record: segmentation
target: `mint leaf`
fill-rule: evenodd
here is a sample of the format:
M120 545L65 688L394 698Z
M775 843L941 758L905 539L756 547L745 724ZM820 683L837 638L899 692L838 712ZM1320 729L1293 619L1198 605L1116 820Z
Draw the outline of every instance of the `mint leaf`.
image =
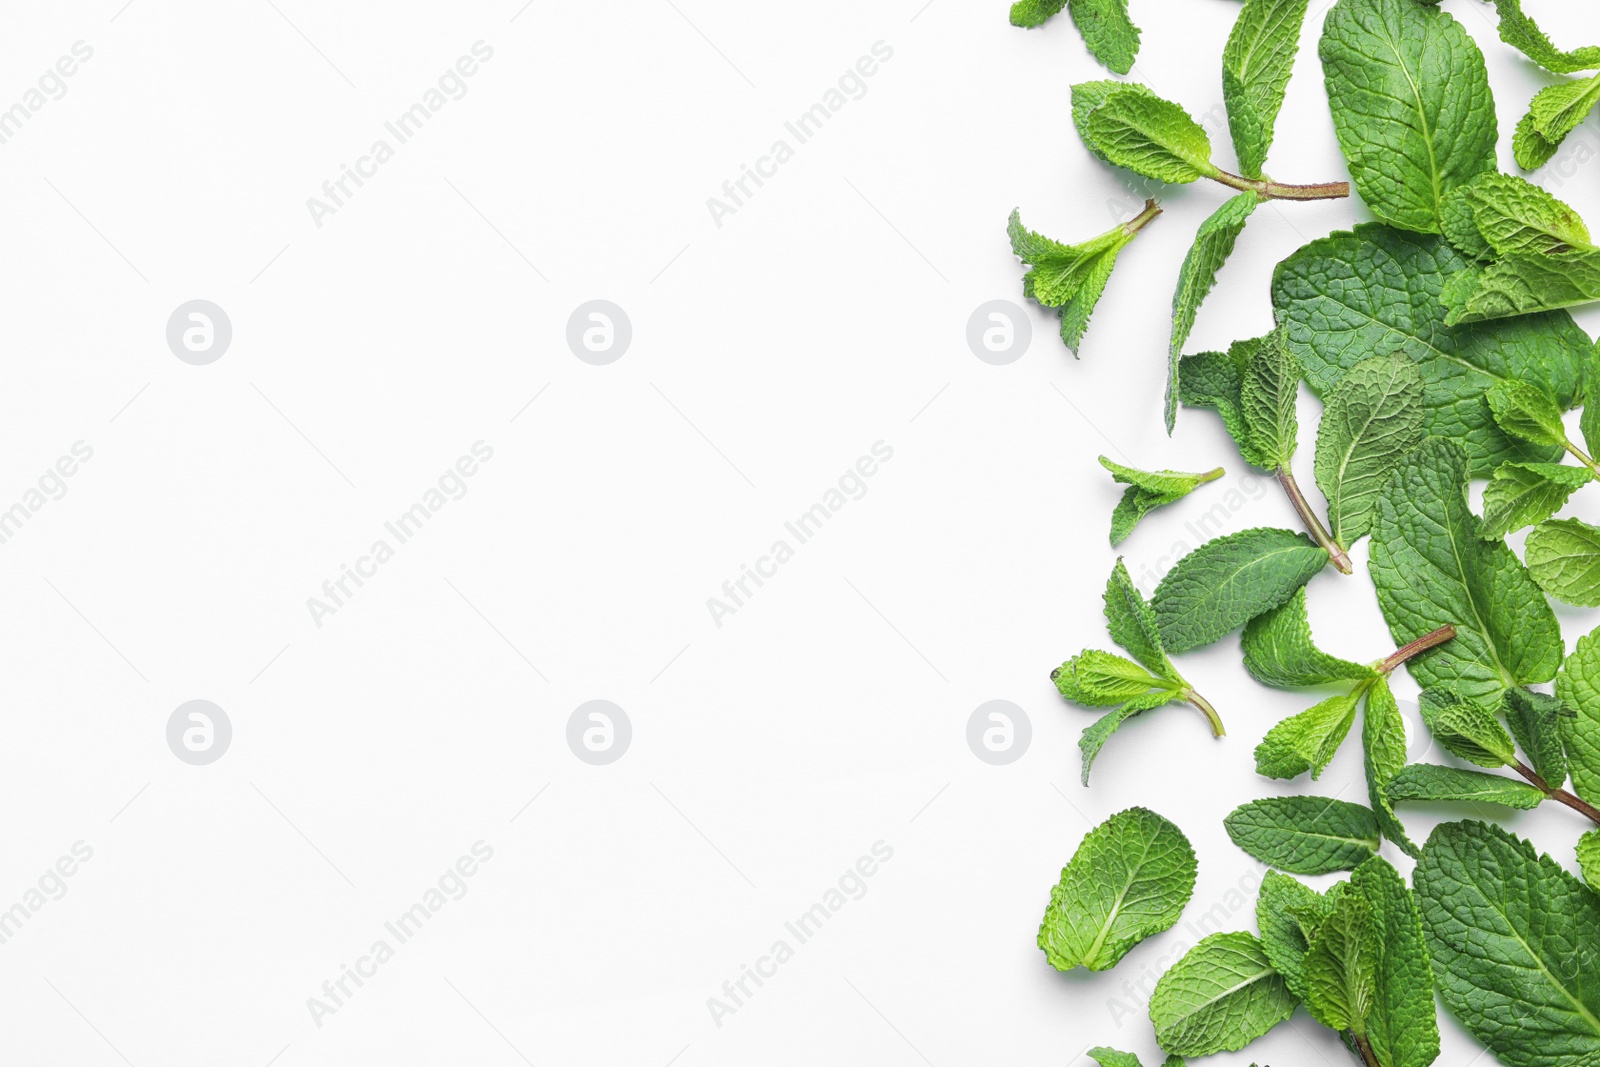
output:
M1015 26L1030 28L1039 26L1066 7L1090 51L1099 62L1118 74L1128 74L1138 53L1140 32L1129 17L1127 0L1020 0L1010 8L1010 23Z
M1082 732L1079 742L1082 761L1081 781L1084 786L1088 786L1092 765L1109 737L1126 721L1142 713L1167 704L1187 699L1183 693L1171 690L1154 690L1135 696L1100 718Z
M1424 690L1419 699L1421 714L1435 740L1448 751L1462 759L1486 768L1496 768L1512 764L1515 759L1515 748L1512 739L1491 712L1479 705L1465 699L1453 690L1441 687Z
M1074 116L1081 114L1077 98L1080 89L1086 89L1086 105L1077 126L1086 146L1102 160L1165 183L1184 184L1220 173L1210 161L1211 145L1205 132L1179 105L1158 97L1143 87L1119 83L1117 89L1104 89L1105 82L1074 86Z
M1548 393L1532 383L1514 380L1499 380L1484 394L1497 424L1509 435L1540 445L1556 448L1563 447L1567 440L1562 420L1562 410Z
M1340 0L1327 17L1319 49L1337 136L1356 187L1376 218L1423 233L1440 233L1443 199L1452 189L1495 167L1496 117L1482 55L1464 28L1445 12L1407 0Z
M1575 717L1575 713L1559 698L1520 688L1506 690L1503 710L1507 725L1517 744L1526 755L1533 770L1548 784L1554 787L1561 787L1568 778L1568 767L1563 738L1564 721Z
M1515 128L1513 139L1513 155L1517 165L1526 170L1535 170L1546 164L1559 149L1560 145L1547 140L1534 128L1534 116L1529 113L1524 115Z
M1352 869L1375 854L1381 843L1380 831L1372 811L1362 806L1335 799L1311 796L1266 797L1237 807L1223 822L1232 841L1249 855L1275 868L1297 874L1322 874Z
M1393 779L1405 767L1406 753L1405 725L1387 678L1379 677L1369 688L1363 715L1362 741L1369 802L1384 836L1413 859L1420 853L1395 813L1387 790Z
M1182 405L1216 410L1244 458L1254 466L1258 467L1243 409L1242 393L1245 371L1264 346L1275 342L1275 334L1264 337L1233 342L1227 353L1208 352L1183 358L1178 367L1178 393Z
M1452 195L1452 199L1459 197L1468 208L1474 229L1495 256L1523 253L1559 254L1592 247L1589 231L1576 211L1542 188L1517 176L1491 172L1482 175Z
M1509 1067L1573 1067L1600 1062L1600 972L1593 965L1595 931L1600 928L1600 897L1525 841L1479 821L1443 824L1430 837L1413 877L1442 999L1459 1022Z
M1153 673L1177 684L1187 685L1171 663L1163 646L1157 616L1132 581L1120 556L1109 578L1103 597L1103 608L1110 636L1120 646Z
M1013 26L1031 28L1044 24L1047 20L1060 12L1066 5L1067 0L1019 0L1011 6L1009 18Z
M1169 374L1164 416L1169 435L1172 430L1179 398L1179 361L1201 304L1213 286L1218 273L1233 250L1238 237L1260 200L1254 192L1243 192L1231 198L1202 223L1181 268L1173 302L1173 328L1169 350ZM1297 0L1303 8L1307 0Z
M1382 858L1374 858L1355 869L1349 886L1370 904L1377 935L1376 993L1368 1020L1366 1037L1382 1067L1427 1067L1437 1059L1440 1051L1432 970L1415 898L1395 868Z
M1182 499L1200 485L1220 478L1224 472L1220 467L1204 473L1187 473L1168 470L1147 472L1119 464L1101 455L1098 461L1112 474L1114 481L1129 486L1112 515L1111 542L1114 546L1124 540L1144 516L1154 510Z
M1301 369L1284 344L1281 333L1275 333L1260 348L1245 369L1241 384L1241 406L1256 457L1249 462L1269 470L1288 467L1297 449L1298 426L1296 410Z
M1504 319L1579 306L1600 299L1600 251L1586 249L1558 255L1527 252L1511 255L1481 270L1462 273L1440 295L1448 310L1447 323L1453 325Z
M1273 968L1260 941L1248 932L1216 933L1201 940L1158 980L1148 1008L1160 1048L1171 1054L1196 1057L1240 1049L1291 1016L1297 1003L1279 974Z
M1370 904L1359 893L1345 893L1323 919L1311 941L1304 962L1304 975L1309 996L1305 1003L1312 1016L1331 1028L1364 1037L1367 1019L1376 995L1376 970L1378 938Z
M1315 646L1309 625L1305 590L1301 587L1282 606L1257 616L1246 625L1241 638L1245 669L1259 682L1279 688L1295 688L1345 680L1360 681L1375 677L1377 673L1374 668L1328 655Z
M1314 471L1317 484L1327 499L1331 533L1341 546L1346 548L1369 531L1385 485L1400 460L1421 442L1424 422L1423 379L1415 364L1403 356L1393 354L1368 358L1350 368L1328 394L1318 433Z
M1255 528L1215 539L1184 556L1163 579L1151 598L1162 642L1170 652L1179 653L1212 643L1255 617L1284 603L1328 562L1328 553L1301 534L1279 529Z
M1426 764L1413 764L1405 767L1388 782L1387 794L1391 803L1418 801L1431 802L1491 803L1522 810L1532 810L1545 800L1545 794L1531 784L1508 777L1454 767Z
M1494 0L1500 18L1499 31L1500 39L1516 48L1542 67L1554 73L1568 74L1585 70L1600 69L1600 47L1588 46L1566 52L1559 51L1532 19L1521 12L1521 0Z
M1057 308L1061 318L1061 332L1064 343L1076 355L1089 319L1113 270L1118 252L1131 241L1138 231L1132 224L1121 225L1080 245L1068 245L1023 228L1019 211L1013 210L1008 223L1008 233L1014 254L1030 267L1023 279L1023 294L1046 307Z
M1148 809L1134 807L1113 816L1087 834L1055 885L1038 934L1038 944L1054 968L1065 972L1081 965L1093 970L1108 970L1139 942L1174 925L1192 895L1196 873L1195 855L1187 839L1175 825Z
M1273 140L1275 123L1298 50L1300 33L1309 0L1246 0L1227 41L1223 56L1224 97L1232 139L1243 176L1261 179L1265 159Z
M1593 830L1583 835L1577 847L1577 855L1584 880L1600 894L1600 830Z
M1559 626L1547 601L1506 544L1481 540L1477 520L1466 504L1468 457L1452 442L1431 438L1410 454L1389 481L1373 531L1370 569L1384 616L1397 643L1401 644L1445 625L1454 624L1457 636L1447 645L1408 660L1409 671L1424 686L1453 685L1467 699L1497 700L1504 688L1550 680L1560 663L1563 648Z
M1593 475L1585 468L1546 463L1505 463L1496 467L1484 492L1483 503L1484 513L1479 535L1487 540L1498 540L1513 531L1544 521L1565 505L1572 492L1593 480Z
M1600 628L1579 639L1556 680L1556 694L1576 715L1562 721L1562 728L1574 791L1585 800L1600 803Z
M1369 224L1305 245L1278 266L1274 278L1274 300L1278 319L1313 391L1326 397L1347 370L1369 356L1399 352L1415 362L1424 379L1425 429L1431 435L1454 438L1467 449L1475 476L1487 476L1498 462L1555 460L1559 453L1508 437L1496 425L1482 397L1496 381L1511 379L1533 383L1552 396L1561 408L1570 408L1583 393L1594 345L1567 314L1558 312L1472 326L1449 327L1440 295L1448 278L1466 268L1466 261L1441 238L1405 234L1381 225Z
M1537 93L1530 104L1529 116L1533 130L1546 142L1558 147L1567 135L1582 122L1600 99L1600 75L1592 78L1567 81L1546 88Z
M1361 694L1359 690L1331 697L1302 712L1281 721L1269 731L1254 752L1257 772L1266 777L1288 779L1310 771L1313 779L1317 779L1336 753L1353 723Z
M1545 592L1564 602L1585 607L1600 607L1600 529L1576 519L1546 521L1532 530L1526 539L1525 553L1528 569L1534 580Z
M1085 650L1057 669L1051 676L1062 696L1079 704L1090 707L1111 707L1143 695L1152 688L1171 689L1171 683L1154 676L1138 664L1117 655L1097 650Z
M1333 899L1318 893L1294 878L1269 870L1264 875L1259 892L1256 912L1261 944L1272 967L1280 973L1295 1000L1304 1001L1309 995L1304 979L1304 957L1318 926L1334 903Z

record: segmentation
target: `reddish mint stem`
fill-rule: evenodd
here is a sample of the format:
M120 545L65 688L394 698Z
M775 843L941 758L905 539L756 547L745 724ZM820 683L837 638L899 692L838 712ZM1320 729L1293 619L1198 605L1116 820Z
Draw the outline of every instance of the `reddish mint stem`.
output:
M1334 565L1342 574L1353 574L1353 566L1346 552L1327 531L1300 489L1292 473L1287 466L1279 466L1276 471L1276 476L1301 520L1316 542L1328 552Z

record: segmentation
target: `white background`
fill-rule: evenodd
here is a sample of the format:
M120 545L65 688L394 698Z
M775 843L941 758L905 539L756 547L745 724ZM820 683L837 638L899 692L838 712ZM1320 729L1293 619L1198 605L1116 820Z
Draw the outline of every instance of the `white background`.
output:
M1236 637L1181 663L1231 727L1219 743L1187 707L1147 715L1111 739L1084 790L1075 740L1092 715L1057 698L1047 673L1080 647L1106 645L1098 598L1114 556L1105 535L1116 492L1094 456L1231 475L1144 526L1122 547L1137 577L1231 488L1256 486L1229 526L1295 525L1286 501L1249 476L1210 413L1184 412L1170 441L1158 421L1172 286L1195 226L1228 194L1212 184L1166 191L1166 212L1126 251L1075 363L1036 307L1026 356L996 368L967 349L966 318L984 300L1022 298L1005 215L1067 241L1101 232L1141 200L1082 148L1068 122L1070 84L1103 76L1065 15L1040 32L1008 27L1005 3L951 0L793 5L651 0L619 4L100 0L5 5L0 107L9 106L80 39L94 55L0 152L7 356L0 391L0 507L10 506L79 439L95 454L0 552L2 747L0 909L17 902L77 840L94 855L0 952L0 1060L67 1065L599 1064L1077 1064L1101 1042L1158 1060L1138 986L1189 934L1154 937L1110 973L1056 975L1033 944L1050 885L1088 827L1137 802L1177 820L1199 852L1196 921L1255 868L1224 836L1221 817L1250 797L1308 790L1365 799L1354 742L1316 786L1257 778L1250 750L1269 725L1317 698L1258 687L1239 667ZM1131 0L1144 37L1135 76L1209 121L1220 161L1232 160L1220 107L1220 52L1239 5L1229 0ZM1358 202L1261 209L1200 315L1192 351L1267 331L1271 267L1300 244L1366 216ZM1343 178L1314 49L1326 3L1316 2L1268 168L1285 182ZM466 88L319 229L305 206L479 39L495 50ZM307 602L480 439L494 458L337 613L314 624ZM479 839L495 854L428 926L318 1028L306 1005ZM705 205L880 40L894 51L866 87L720 228ZM705 605L880 440L894 457L720 629ZM706 1006L879 840L894 850L855 899L719 1027ZM1312 625L1330 652L1370 660L1391 650L1363 569L1313 581ZM1508 170L1510 129L1545 77L1496 39L1484 4L1448 2L1487 52ZM209 367L180 363L163 335L172 309L195 297L218 302L233 321L233 346ZM967 717L989 699L1015 700L1032 720L1032 747L1010 766L983 764L966 745ZM579 362L564 342L572 309L600 297L631 316L633 345L609 367ZM172 709L197 697L225 708L235 737L216 764L183 764L164 739ZM598 697L627 710L634 740L611 766L581 763L564 740L573 708ZM1303 1014L1223 1064L1345 1062L1337 1040ZM1600 221L1593 117L1541 179ZM1570 865L1578 819L1561 808L1506 820ZM1564 46L1600 40L1591 9L1544 0L1533 11ZM1444 1064L1467 1064L1478 1049L1446 1018ZM1306 398L1300 459L1308 486L1315 404ZM1460 811L1407 810L1414 836ZM1594 625L1593 613L1563 612L1570 640ZM1253 900L1228 925L1253 930Z

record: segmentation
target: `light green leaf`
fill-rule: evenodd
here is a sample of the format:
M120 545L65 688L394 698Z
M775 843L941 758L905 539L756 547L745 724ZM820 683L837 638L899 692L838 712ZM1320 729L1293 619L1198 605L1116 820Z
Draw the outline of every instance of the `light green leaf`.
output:
M1010 22L1013 26L1031 28L1042 25L1049 19L1060 12L1066 5L1067 0L1018 0L1010 9Z
M1406 754L1405 725L1386 677L1379 677L1369 687L1363 715L1363 734L1364 767L1369 800L1383 835L1413 859L1420 854L1394 811L1386 789L1405 764Z
M1551 396L1537 385L1517 380L1499 380L1484 394L1496 422L1505 433L1537 445L1562 448L1567 441L1562 420L1562 410Z
M1288 780L1310 771L1313 779L1317 779L1337 752L1353 723L1361 694L1359 690L1331 697L1304 711L1283 720L1272 728L1255 750L1256 770L1263 776Z
M1247 177L1260 178L1267 154L1273 140L1275 123L1295 61L1308 0L1246 0L1228 38L1223 57L1223 88L1231 135L1242 173Z
M1322 874L1352 869L1375 854L1381 843L1380 831L1371 809L1336 799L1311 796L1266 797L1237 807L1223 822L1230 837L1239 848L1260 861L1284 871L1301 874Z
M1560 787L1567 781L1568 767L1563 738L1564 721L1576 717L1574 713L1560 698L1520 688L1506 690L1503 712L1510 731L1534 771L1551 786Z
M1483 497L1484 516L1479 532L1483 539L1499 540L1509 533L1543 521L1564 506L1572 492L1594 479L1587 468L1544 463L1504 463L1494 469Z
M1119 557L1109 578L1103 597L1104 610L1110 635L1115 642L1153 673L1176 684L1187 685L1170 661L1163 646L1156 613L1132 582L1123 560Z
M1296 688L1346 680L1360 681L1377 676L1374 668L1328 655L1316 647L1309 626L1305 589L1301 588L1282 606L1257 616L1246 625L1241 638L1244 666L1253 677L1264 684L1280 688Z
M1534 130L1549 143L1559 145L1568 133L1584 120L1600 99L1600 75L1592 78L1567 81L1543 89L1531 100L1529 113Z
M1491 172L1482 175L1457 192L1469 207L1474 228L1495 255L1526 254L1559 254L1592 247L1588 229L1576 211L1542 188L1517 176Z
M1382 1067L1428 1067L1439 1057L1440 1043L1434 995L1434 981L1421 921L1413 894L1394 867L1378 856L1357 867L1350 880L1351 889L1370 904L1377 936L1376 992L1367 1026L1367 1037Z
M1108 162L1162 182L1184 184L1219 173L1210 161L1211 147L1205 131L1178 105L1144 91L1102 91L1103 101L1088 110L1078 128L1091 152Z
M1565 52L1559 51L1532 19L1521 12L1521 0L1494 0L1500 18L1499 31L1500 39L1516 48L1544 68L1555 73L1569 74L1585 70L1600 69L1600 47L1588 46Z
M1534 125L1534 116L1530 113L1524 115L1515 128L1513 139L1513 155L1517 165L1526 170L1535 170L1545 165L1559 151L1560 143L1552 143L1539 134Z
M1587 607L1600 606L1600 529L1576 519L1545 521L1528 534L1525 547L1527 566L1535 582L1547 593L1566 603Z
M1595 930L1600 930L1600 897L1525 841L1478 821L1438 826L1424 849L1413 879L1443 1001L1457 1020L1508 1067L1575 1067L1600 1063L1600 970L1593 966Z
M1464 28L1445 12L1407 0L1340 0L1326 18L1320 50L1336 132L1357 190L1377 218L1417 232L1440 233L1443 199L1452 189L1495 167L1496 119L1483 57Z
M1169 375L1165 406L1165 420L1169 434L1173 428L1179 397L1178 369L1183 347L1193 326L1200 306L1214 284L1217 274L1233 250L1236 240L1259 201L1254 192L1244 192L1225 201L1220 208L1202 223L1181 268L1173 302L1173 327L1169 352ZM1307 0L1298 0L1302 8Z
M1224 472L1221 467L1202 473L1187 473L1168 470L1147 472L1119 464L1101 455L1098 460L1112 475L1115 481L1128 486L1113 514L1110 541L1114 545L1125 539L1144 516L1154 510L1180 500L1201 485L1221 477Z
M1081 781L1084 786L1088 786L1092 766L1100 751L1111 735L1126 721L1142 713L1163 705L1185 699L1185 694L1174 690L1157 689L1134 696L1122 705L1107 713L1084 730L1080 737L1079 745L1082 759Z
M1487 476L1500 461L1551 461L1560 453L1506 436L1495 423L1482 397L1499 380L1518 380L1536 384L1567 409L1583 395L1594 344L1564 311L1469 326L1449 327L1440 297L1447 278L1464 270L1467 262L1441 238L1412 235L1370 224L1305 245L1276 268L1273 293L1278 318L1314 392L1326 396L1351 366L1373 355L1400 353L1415 361L1424 381L1425 429L1430 435L1453 438L1468 450L1474 476Z
M1248 932L1217 933L1204 938L1158 980L1148 1008L1159 1046L1169 1053L1193 1058L1241 1048L1292 1016L1296 1002L1278 972L1272 968L1260 941Z
M1308 993L1307 1008L1318 1021L1338 1031L1348 1030L1359 1036L1365 1036L1367 1019L1376 995L1376 969L1378 942L1371 906L1359 893L1345 893L1319 925L1304 960L1304 971Z
M1269 470L1288 466L1297 449L1298 426L1296 409L1301 369L1284 344L1282 333L1272 335L1247 365L1241 382L1241 406L1256 455L1248 461Z
M1141 1061L1134 1055L1104 1047L1097 1047L1089 1050L1086 1054L1102 1067L1142 1067Z
M1139 941L1174 926L1192 894L1196 875L1195 855L1187 839L1176 826L1148 809L1135 807L1114 815L1086 836L1054 887L1038 935L1038 944L1056 970L1066 971L1082 965L1092 970L1109 970Z
M1132 22L1128 12L1128 0L1019 0L1010 9L1011 25L1030 28L1040 26L1066 6L1088 49L1098 61L1118 74L1128 74L1138 53L1140 32Z
M1460 768L1428 764L1413 764L1405 767L1389 782L1387 790L1390 803L1415 802L1445 802L1490 803L1521 810L1531 810L1544 801L1546 795L1531 784L1504 776Z
M1284 603L1328 562L1328 553L1303 535L1280 529L1256 528L1214 539L1182 558L1162 580L1151 599L1163 645L1175 655L1213 642L1257 616Z
M1584 879L1593 890L1600 894L1600 830L1592 830L1582 836L1577 847L1577 856Z
M1399 461L1422 441L1424 418L1423 379L1415 364L1399 354L1371 357L1351 367L1328 394L1318 433L1314 473L1319 487L1328 501L1331 534L1346 549L1369 531L1384 487Z
M1272 967L1278 971L1296 1000L1303 1001L1309 996L1304 979L1304 957L1319 924L1334 904L1334 900L1315 891L1294 878L1269 869L1264 875L1259 892L1256 912L1261 944Z
M1600 396L1594 395L1600 392L1595 383L1600 381L1600 369L1591 366L1588 394L1584 399L1584 407L1580 417L1580 432L1584 440L1585 447L1591 458L1600 452ZM1594 351L1594 364L1600 364L1600 341Z
M1424 690L1419 699L1421 714L1435 740L1450 753L1479 766L1491 769L1510 765L1515 759L1515 748L1512 738L1488 709L1463 698L1453 690L1441 687Z
M1090 316L1114 267L1117 255L1136 235L1122 225L1079 245L1066 245L1022 227L1019 211L1014 210L1008 222L1008 233L1014 255L1031 266L1022 279L1024 295L1047 307L1061 309L1063 340L1075 355Z
M1086 707L1110 707L1143 695L1152 688L1171 688L1170 683L1152 675L1141 666L1118 655L1097 650L1085 650L1052 672L1052 679L1063 697Z
M1574 792L1591 803L1600 803L1600 628L1579 639L1556 681L1556 694L1576 715L1562 721L1562 727Z
M1467 456L1457 444L1435 438L1427 440L1397 468L1383 497L1373 535L1370 568L1381 608L1398 645L1450 624L1456 628L1456 637L1445 645L1408 660L1407 669L1424 686L1452 685L1467 699L1498 701L1502 691L1511 686L1550 681L1560 663L1563 649L1559 626L1546 599L1505 543L1481 540L1477 520L1467 507Z

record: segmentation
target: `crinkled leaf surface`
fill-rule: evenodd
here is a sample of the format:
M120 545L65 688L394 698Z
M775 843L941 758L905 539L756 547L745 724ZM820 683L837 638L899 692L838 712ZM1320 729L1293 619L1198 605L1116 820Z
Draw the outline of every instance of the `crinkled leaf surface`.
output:
M1264 684L1280 688L1296 688L1347 680L1360 681L1376 676L1374 668L1328 655L1316 647L1309 625L1305 590L1301 588L1282 606L1257 616L1246 625L1241 638L1244 665L1253 677Z
M1239 806L1223 822L1232 841L1252 857L1281 870L1299 874L1324 874L1342 870L1351 870L1375 854L1381 843L1380 831L1372 811L1362 806L1331 798L1308 796L1265 797Z
M1527 535L1525 550L1527 566L1535 582L1547 593L1566 603L1587 607L1600 606L1600 529L1576 519L1544 521Z
M1330 533L1345 548L1368 532L1388 478L1401 459L1422 441L1424 416L1424 382L1416 365L1400 354L1374 356L1351 367L1327 395L1318 433L1314 471L1317 483L1327 500Z
M1370 904L1378 938L1375 973L1376 992L1367 1023L1367 1038L1383 1067L1428 1067L1440 1053L1432 970L1416 902L1410 889L1393 866L1379 856L1362 864L1353 874L1349 885Z
M1160 1048L1171 1054L1196 1057L1240 1049L1290 1017L1297 1003L1277 971L1273 968L1260 941L1252 933L1217 933L1204 938L1158 980L1148 1008Z
M1414 802L1445 802L1490 803L1521 810L1529 810L1536 807L1546 799L1544 793L1532 785L1519 779L1467 769L1433 764L1414 764L1405 767L1389 781L1387 791L1391 803Z
M1246 0L1228 38L1223 57L1223 88L1231 136L1243 175L1259 178L1273 140L1275 123L1295 61L1308 0Z
M1179 653L1211 643L1262 613L1281 605L1328 563L1328 553L1303 535L1280 529L1256 528L1214 539L1185 556L1163 577L1151 600L1162 641L1169 652Z
M1483 496L1483 520L1478 533L1485 539L1499 540L1509 533L1544 521L1565 505L1571 493L1594 479L1586 468L1548 463L1508 463L1495 467Z
M1179 399L1178 369L1183 347L1193 326L1200 306L1213 286L1217 275L1230 254L1249 217L1260 201L1254 192L1243 192L1229 199L1201 224L1193 244L1183 262L1173 300L1173 326L1169 351L1169 374L1164 415L1169 434L1173 427Z
M1563 665L1556 682L1556 693L1575 714L1573 718L1562 720L1563 733L1574 792L1592 803L1600 803L1600 628L1578 640L1571 654Z

